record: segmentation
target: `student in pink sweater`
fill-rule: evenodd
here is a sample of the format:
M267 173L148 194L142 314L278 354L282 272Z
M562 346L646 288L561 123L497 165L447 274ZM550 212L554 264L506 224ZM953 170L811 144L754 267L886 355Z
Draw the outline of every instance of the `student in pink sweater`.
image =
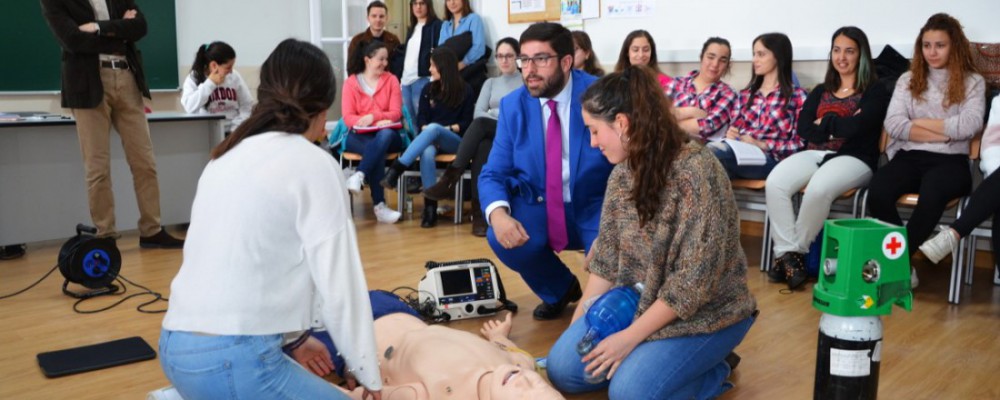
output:
M388 64L388 52L384 43L372 42L365 47L359 56L364 58L364 63L354 63L365 66L363 70L348 70L351 75L346 79L343 87L342 108L343 120L350 130L346 142L346 151L363 155L357 170L347 181L347 189L360 195L366 177L369 184L376 217L380 223L395 223L400 217L400 213L387 207L383 188L378 183L385 175L385 157L388 152L401 152L403 145L400 133L397 129L386 127L400 122L402 115L402 98L400 84L396 77L386 71Z

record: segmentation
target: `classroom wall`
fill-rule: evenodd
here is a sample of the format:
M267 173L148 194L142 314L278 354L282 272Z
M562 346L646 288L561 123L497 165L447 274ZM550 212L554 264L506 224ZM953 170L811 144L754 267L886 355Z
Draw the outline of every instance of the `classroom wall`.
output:
M704 18L678 18L677 15L696 15L705 9L704 3L657 3L656 15L652 18L587 20L583 27L592 37L597 55L606 69L614 65L623 37L632 29L641 28L649 30L657 41L662 69L670 75L682 75L697 67L696 61L701 42L709 35L725 36L734 43L734 70L725 80L735 87L744 87L750 74L749 49L752 38L761 32L779 30L788 32L796 48L794 68L803 86L810 87L821 81L826 67L825 59L830 33L841 25L855 24L868 32L876 55L887 42L907 56L912 52L912 40L927 17L935 12L944 11L956 16L965 26L967 35L974 41L1000 42L1000 0L982 0L945 1L937 0L843 0L835 2L790 2L786 0L759 0L750 5L742 0L716 0L713 5L712 23L706 23ZM255 91L258 80L259 66L278 42L289 37L309 40L309 9L307 0L280 2L266 0L219 0L208 2L196 0L177 0L178 72L183 81L198 46L210 40L223 40L233 45L238 54L237 69ZM518 37L528 24L507 24L507 2L498 0L473 0L473 8L484 17L488 43L505 36ZM57 113L70 113L61 108L58 94L45 93L34 95L0 96L0 111L47 111ZM151 107L157 111L181 111L178 92L154 93ZM783 7L782 15L823 15L823 18L770 18ZM334 107L331 117L338 117L339 107Z

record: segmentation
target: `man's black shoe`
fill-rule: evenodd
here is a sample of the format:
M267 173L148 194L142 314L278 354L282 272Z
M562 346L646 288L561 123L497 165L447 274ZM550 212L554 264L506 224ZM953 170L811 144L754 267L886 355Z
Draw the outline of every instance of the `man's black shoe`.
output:
M162 230L153 236L145 237L140 237L139 242L140 247L150 249L154 248L169 249L179 249L184 247L184 240L175 238L167 233L165 229L160 229Z
M579 281L574 277L573 282L568 290L556 304L542 303L536 307L533 313L533 318L537 320L550 320L558 318L562 313L568 304L570 303L579 301L582 296L582 292Z

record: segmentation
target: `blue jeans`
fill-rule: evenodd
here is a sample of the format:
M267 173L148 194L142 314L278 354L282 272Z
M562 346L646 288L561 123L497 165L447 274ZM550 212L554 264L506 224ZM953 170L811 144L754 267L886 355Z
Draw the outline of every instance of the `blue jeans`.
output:
M461 141L461 137L447 128L435 123L430 123L415 138L399 158L400 163L406 166L411 166L418 156L420 157L420 170L423 187L428 188L436 183L436 165L435 158L438 153L447 154L455 154Z
M345 151L361 154L363 158L357 169L364 173L370 189L374 206L385 201L384 188L379 184L385 174L385 158L387 153L402 151L402 140L398 132L393 129L383 129L373 133L361 134L351 131L347 137Z
M713 146L708 146L713 153L722 165L730 179L766 179L768 175L778 162L770 154L765 152L766 161L764 165L757 166L741 165L737 163L736 157L731 148L727 145L724 150Z
M403 106L409 110L410 115L415 118L418 114L420 96L424 88L429 82L429 77L422 77L408 85L401 85Z
M742 340L754 321L752 316L730 326L709 334L669 338L641 343L624 360L610 381L594 384L587 383L584 379L584 364L576 350L576 346L587 330L586 318L580 318L561 335L549 353L547 364L547 374L552 384L561 392L578 393L608 388L609 399L713 399L733 386L725 381L731 371L724 359Z
M281 352L282 335L238 336L211 336L163 329L161 333L159 344L160 362L165 375L183 398L189 400L206 399L271 398L314 398L349 399L346 395L329 383L308 371Z

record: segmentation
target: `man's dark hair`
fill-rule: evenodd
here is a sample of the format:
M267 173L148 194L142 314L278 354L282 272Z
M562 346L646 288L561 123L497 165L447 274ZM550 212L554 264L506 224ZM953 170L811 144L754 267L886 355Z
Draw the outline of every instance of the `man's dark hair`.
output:
M539 41L548 43L553 49L561 60L566 55L572 56L574 49L572 32L560 24L545 22L531 24L520 36L520 43L523 44L530 41Z
M384 9L388 14L388 7L385 2L379 1L374 1L370 3L369 4L366 9L366 16L370 13L372 8L380 8Z

